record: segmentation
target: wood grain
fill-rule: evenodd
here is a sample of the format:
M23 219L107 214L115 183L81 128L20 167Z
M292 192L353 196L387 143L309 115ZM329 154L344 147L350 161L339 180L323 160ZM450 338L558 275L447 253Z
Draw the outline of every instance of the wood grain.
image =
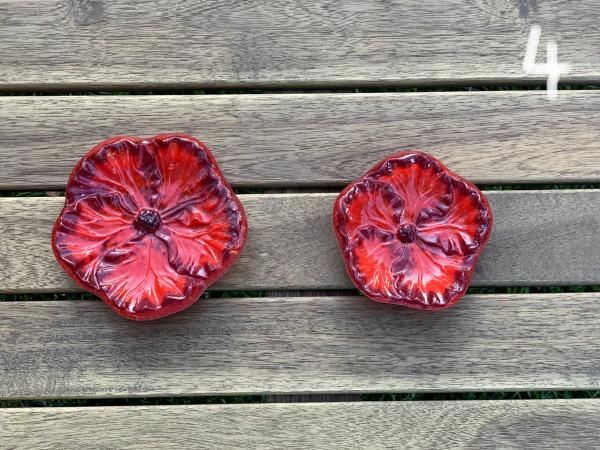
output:
M440 313L429 313L373 302L360 297L205 299L184 312L159 321L138 323L118 317L99 301L2 302L0 308L0 398L62 398L253 394L301 394L340 393L599 389L600 385L600 344L596 337L600 315L600 294L488 295L465 297L457 306Z
M323 403L305 404L210 405L11 409L0 410L0 438L8 448L138 448L143 447L178 448L313 448L320 449L343 448L526 448L531 449L568 448L589 449L597 447L597 431L600 424L600 402L592 399L571 400L507 401L374 402L330 404Z
M533 285L598 284L600 280L600 218L597 207L600 202L600 190L549 190L545 191L487 191L495 219L495 227L487 247L478 264L473 281L473 285ZM331 212L335 194L273 194L239 196L247 212L249 224L249 238L246 247L230 272L216 285L215 289L283 290L348 289L353 287L346 273L331 224ZM55 262L50 245L51 228L62 206L63 198L6 198L0 198L0 250L0 292L65 292L79 290Z
M199 137L213 150L226 177L237 187L310 187L341 186L356 178L385 156L401 149L420 148L440 158L451 169L477 183L519 183L600 182L600 151L597 145L596 124L600 122L600 91L562 91L556 102L550 102L542 91L504 92L423 93L185 96L60 96L0 97L0 156L1 160L0 189L63 189L74 164L87 150L108 137L121 134L147 136L165 132L185 132Z
M559 62L571 64L571 72L562 78L566 81L600 81L598 49L600 44L597 28L600 6L596 0L579 0L575 8L570 0L479 0L467 2L460 0L349 1L311 0L244 1L216 0L151 1L147 0L42 0L38 1L2 0L0 4L0 53L2 57L0 84L5 90L151 88L162 87L300 86L481 83L543 81L543 76L525 74L521 67L531 23L541 24L543 32L541 50L547 40L556 39L559 45ZM545 60L544 52L540 50L537 60Z

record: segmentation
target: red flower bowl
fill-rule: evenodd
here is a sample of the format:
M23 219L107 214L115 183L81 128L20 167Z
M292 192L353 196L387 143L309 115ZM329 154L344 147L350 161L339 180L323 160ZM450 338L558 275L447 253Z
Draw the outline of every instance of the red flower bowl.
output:
M214 157L203 143L189 136L164 134L149 139L123 136L115 137L102 142L87 153L74 168L67 185L65 205L55 224L52 235L52 246L57 262L80 286L98 296L119 315L134 320L149 320L164 317L182 310L193 304L205 289L221 277L236 260L244 245L247 233L247 223L242 206L220 171Z
M488 240L493 224L492 213L486 198L473 184L449 171L440 161L423 152L409 151L394 154L380 162L357 180L346 187L336 200L333 213L334 228L339 242L349 276L358 289L372 300L427 310L443 309L455 304L467 290L477 260Z

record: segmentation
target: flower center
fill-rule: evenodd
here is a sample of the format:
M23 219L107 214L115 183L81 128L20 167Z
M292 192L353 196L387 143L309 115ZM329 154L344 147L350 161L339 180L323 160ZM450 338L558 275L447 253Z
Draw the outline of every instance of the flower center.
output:
M161 223L160 215L157 210L146 209L142 209L138 214L134 221L134 225L138 230L143 231L148 233L152 233L157 230Z
M416 231L416 227L412 224L404 224L398 229L397 233L397 237L402 243L407 244L411 243L415 241L417 236Z

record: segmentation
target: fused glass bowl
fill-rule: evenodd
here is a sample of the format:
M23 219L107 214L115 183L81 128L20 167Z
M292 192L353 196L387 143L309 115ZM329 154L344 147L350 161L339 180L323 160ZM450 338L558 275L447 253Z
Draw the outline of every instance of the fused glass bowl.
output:
M423 152L411 151L395 154L381 161L342 192L335 202L333 214L334 227L349 275L356 287L372 300L428 310L443 309L456 303L467 290L477 260L488 240L493 222L491 210L486 198L473 184L449 171L440 161Z
M213 156L203 143L187 135L161 135L150 138L120 136L106 140L89 151L75 166L67 185L65 205L54 226L51 245L58 263L79 285L98 296L117 313L129 319L140 320L156 319L181 311L195 302L206 288L222 276L235 261L244 245L247 233L247 223L242 205L222 175Z

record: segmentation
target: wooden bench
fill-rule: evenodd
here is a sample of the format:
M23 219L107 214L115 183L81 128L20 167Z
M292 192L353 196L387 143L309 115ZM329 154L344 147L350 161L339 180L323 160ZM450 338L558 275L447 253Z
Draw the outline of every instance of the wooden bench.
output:
M78 293L79 289L55 263L50 246L50 230L64 200L41 192L63 190L72 167L85 151L108 136L185 132L201 138L213 150L224 173L237 189L262 193L239 195L248 215L250 232L246 250L215 290L265 292L265 297L210 298L175 316L151 323L135 323L119 318L98 301L35 301L22 299L0 302L0 398L6 400L57 399L105 399L105 407L0 408L0 446L17 447L306 447L505 447L594 446L600 419L600 399L360 402L363 394L587 390L600 390L600 294L585 286L600 285L600 190L576 185L600 182L600 90L565 90L551 103L542 90L450 91L451 86L544 84L544 76L524 74L521 66L530 26L542 25L542 39L557 39L560 59L571 67L563 82L600 84L598 2L591 0L374 1L254 1L45 0L36 2L0 0L0 90L9 93L61 93L57 95L0 96L0 189L36 191L37 197L0 196L0 294ZM433 314L381 305L357 296L345 271L331 227L331 206L338 190L391 151L416 147L431 152L459 174L485 186L534 184L525 189L486 191L495 215L495 229L473 279L473 286L584 286L581 293L469 294L453 309ZM221 396L268 396L256 404L119 406L119 399ZM226 89L272 90L262 94L194 95L193 89ZM147 92L143 95L72 95L68 92L117 91ZM393 92L394 88L438 86L433 92ZM390 92L351 92L356 88L388 88Z

